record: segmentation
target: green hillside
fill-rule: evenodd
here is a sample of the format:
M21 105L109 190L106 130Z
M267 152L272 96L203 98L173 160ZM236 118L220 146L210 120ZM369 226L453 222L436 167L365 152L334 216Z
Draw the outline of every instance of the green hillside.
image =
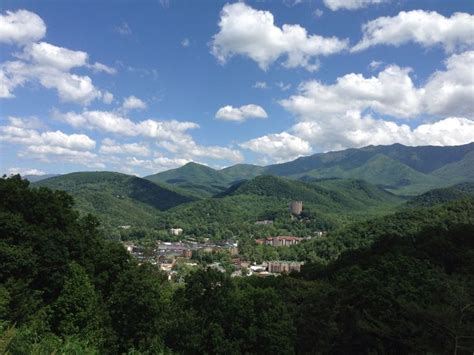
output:
M474 143L461 146L442 147L432 146L409 147L398 144L387 146L371 146L358 149L349 149L335 152L321 153L306 157L302 157L293 161L266 167L265 173L299 179L318 178L345 178L362 179L374 184L381 185L393 192L402 195L416 195L434 188L447 186L459 182L474 180L473 162L474 158Z
M201 164L191 162L181 167L145 177L145 179L155 182L164 182L181 188L199 197L210 197L216 194L221 193L227 189L232 184L241 180L250 179L261 174L265 168L259 166L248 164L239 164L220 170L216 170Z
M474 150L464 156L462 160L448 164L432 172L431 175L449 182L454 183L465 181L474 181Z
M236 164L236 165L219 170L220 173L224 175L229 182L232 183L245 179L251 179L264 173L265 168L260 166L249 164Z
M111 172L80 172L63 175L40 181L31 186L36 187L48 187L55 190L63 190L71 194L75 199L77 208L82 212L95 214L106 224L112 226L124 225L143 226L152 226L156 224L159 211L163 211L183 203L190 202L196 199L168 188L134 176Z
M170 170L145 177L145 179L155 182L164 182L181 188L201 197L208 197L225 190L228 184L228 179L218 171L207 166L191 162L179 168Z
M271 175L303 180L331 178L361 179L373 184L382 186L388 190L399 195L417 195L431 189L443 187L466 181L474 181L474 142L460 146L426 146L412 147L396 144L385 146L370 146L357 149L353 148L335 152L321 153L299 158L293 161L263 167L246 164L239 164L220 170L216 170L206 166L194 163L189 163L182 167L145 177L155 182L165 182L182 188L200 197L208 197L225 192L229 187L242 180L248 180L260 175Z
M307 183L274 176L263 175L248 181L238 183L216 197L179 206L168 211L167 216L171 224L180 226L190 233L213 236L240 235L272 234L279 233L291 233L297 235L306 235L317 229L331 229L339 225L356 220L365 219L371 216L385 214L395 210L404 200L366 182L350 180L314 182ZM293 200L303 200L304 208L302 216L296 219L292 219L288 211L288 203ZM254 222L265 219L269 219L275 222L271 227L255 227Z
M23 178L28 180L28 181L32 183L47 179L54 177L59 176L59 174L46 174L42 175L24 175Z
M472 197L474 197L474 183L464 183L445 188L433 189L413 198L413 199L407 202L407 205L411 207L423 207L432 206L441 203Z
M349 180L326 180L310 182L297 181L284 178L267 175L263 175L242 183L235 188L229 190L229 195L250 195L269 196L287 200L300 200L311 204L318 205L318 208L330 210L332 209L339 210L363 208L382 202L399 202L399 198L377 187L363 181Z
M350 170L358 167L364 164L376 155L384 155L422 173L430 173L448 164L460 161L468 153L474 151L474 143L458 146L424 146L412 147L396 144L385 146L372 146L356 149L353 148L340 151L316 154L306 157L302 157L290 162L268 166L266 171L273 174L287 176L305 173L315 169L324 168L339 167L344 170Z

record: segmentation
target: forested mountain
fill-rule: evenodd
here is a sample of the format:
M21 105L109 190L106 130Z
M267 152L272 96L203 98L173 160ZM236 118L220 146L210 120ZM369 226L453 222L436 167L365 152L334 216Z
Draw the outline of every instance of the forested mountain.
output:
M436 187L447 186L463 181L472 181L473 177L471 164L474 147L474 142L466 145L441 147L435 146L428 146L410 147L397 144L386 146L370 146L358 149L349 149L336 152L320 153L307 157L303 157L287 163L268 166L265 172L277 175L299 178L303 176L356 178L365 180L375 184L381 185L397 193L404 194L417 194ZM453 163L456 169L442 168Z
M320 229L327 230L352 220L365 219L371 216L387 213L396 209L404 200L399 197L389 193L380 188L360 180L344 180L340 179L309 182L297 181L269 175L263 175L250 180L237 183L224 192L213 198L181 205L168 211L169 223L185 228L188 232L213 238L228 235L245 235L259 233L290 233L303 236L309 234L311 230ZM294 200L301 200L304 204L304 212L300 219L292 219L288 211L288 203ZM254 224L257 220L274 220L272 227L256 229Z
M0 180L0 333L0 354L61 354L172 353L193 354L216 353L296 354L313 353L315 349L322 354L413 353L449 353L466 354L474 352L474 306L474 199L468 198L426 208L407 208L395 214L346 226L319 239L290 248L306 253L308 262L301 273L264 278L259 277L231 278L228 274L210 269L191 272L180 287L171 283L158 268L148 263L138 265L121 245L108 241L100 233L97 222L92 216L82 217L72 209L73 199L63 191L29 188L27 181L15 177Z
M42 175L24 175L23 177L32 183L47 179L54 177L59 176L59 174L46 174Z
M361 180L333 179L300 181L268 175L262 175L249 180L242 180L211 198L200 199L178 187L161 182L155 183L145 179L118 173L104 172L80 172L55 177L31 184L35 187L48 187L55 190L63 190L71 194L75 199L77 209L83 213L91 213L99 217L104 225L115 228L124 225L165 229L171 226L185 227L188 232L218 239L227 235L242 234L253 228L255 222L262 219L277 220L276 227L283 231L305 234L306 228L326 229L351 220L393 211L404 200L378 187ZM298 223L292 222L288 213L288 203L293 200L304 200L305 214L312 219L313 224L298 227ZM215 179L215 170L194 164L186 167L197 174L204 171L207 179ZM242 224L246 225L249 229L243 228Z
M241 180L250 179L261 174L264 170L263 167L247 164L239 164L220 170L216 170L201 164L193 163L189 163L181 167L145 177L145 179L155 182L162 182L178 186L200 197L208 197L220 193L225 190L231 185Z
M158 222L157 213L181 204L195 200L195 198L175 190L175 188L157 184L141 178L124 174L111 172L78 172L59 176L37 182L33 186L50 188L56 190L62 190L67 192L75 198L77 208L83 213L92 213L98 216L102 222L115 226L123 225L146 226L155 226Z
M421 207L432 206L440 203L452 201L470 197L474 197L474 183L463 183L445 188L433 189L413 198L407 202L408 205L414 207Z
M252 178L259 175L269 175L282 176L294 179L308 180L312 178L337 178L360 179L383 187L395 193L403 195L416 195L434 188L447 186L466 181L474 181L474 143L460 146L427 146L411 147L398 144L386 146L370 146L358 149L349 149L333 152L315 154L311 156L302 157L290 162L262 167L251 165L240 164L220 170L216 170L196 163L190 163L180 168L167 171L146 177L152 181L160 181L179 186L202 197L208 197L222 192L232 185L239 181Z

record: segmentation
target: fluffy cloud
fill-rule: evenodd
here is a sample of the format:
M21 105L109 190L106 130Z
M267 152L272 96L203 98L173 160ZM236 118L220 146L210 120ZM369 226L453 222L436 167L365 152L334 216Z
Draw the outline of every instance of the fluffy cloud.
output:
M407 145L453 145L466 144L474 141L474 121L465 118L451 117L432 123L426 123L412 129L407 124L398 124L394 122L376 119L369 115L362 116L359 111L347 112L343 117L336 117L322 121L308 121L300 122L292 127L291 132L297 136L308 141L314 146L322 150L333 150L371 145L400 143Z
M466 13L455 13L449 18L435 12L429 12L421 10L414 10L408 12L402 11L397 16L391 17L381 17L371 21L363 25L363 38L356 46L352 48L352 51L360 51L376 45L391 45L398 46L410 42L414 42L426 47L441 45L449 52L459 48L463 49L470 48L474 45L474 16Z
M117 71L116 69L99 62L95 62L94 64L88 64L87 67L91 68L95 73L102 72L108 74L113 75L117 73Z
M252 104L248 104L250 105L245 105L238 108L233 108L235 107L229 105L220 108L216 113L215 117L220 120L232 121L236 121L241 122L247 119L252 118L267 118L268 116L265 110L260 106Z
M446 70L436 72L428 78L424 86L416 87L409 76L411 70L392 66L387 67L374 77L366 78L360 74L351 73L338 78L333 85L325 85L316 81L310 81L300 85L298 93L280 102L284 108L296 116L299 122L290 129L290 133L308 142L319 150L329 150L363 146L371 144L391 144L397 142L409 145L421 145L425 144L442 145L464 144L474 141L474 75L472 69L474 62L474 52L467 52L457 55L453 55L446 60ZM421 116L426 117L424 123L410 126L399 122L401 118L415 119ZM393 117L390 121L387 116Z
M10 124L5 126L0 126L0 139L4 141L26 145L43 145L54 146L78 150L89 150L95 148L95 142L87 136L82 134L75 134L69 135L59 131L49 131L41 133L33 129L25 128L25 125L21 119L17 118L10 118Z
M273 162L279 162L291 160L303 155L307 155L311 153L311 147L308 142L296 136L290 134L285 132L267 135L250 140L241 144L241 147L245 148L262 155L266 158Z
M457 55L453 55L446 60L446 71L437 71L430 77L424 88L423 104L426 112L433 114L446 116L455 115L474 117L474 51L470 51Z
M26 47L23 53L18 56L22 59L29 60L39 66L51 67L63 71L67 71L75 67L85 66L88 59L88 53L81 51L75 51L60 47L44 42L34 43Z
M342 9L350 10L354 10L366 7L370 5L379 4L384 2L388 2L390 0L323 0L325 6L334 11Z
M375 76L367 78L360 74L351 73L338 78L335 84L327 85L317 81L309 81L300 85L298 94L281 101L282 106L303 120L309 119L328 119L335 116L341 116L350 111L359 111L370 110L383 115L388 115L399 118L414 118L421 114L428 114L440 116L474 116L474 73L471 69L474 65L474 50L457 55L453 55L446 60L446 71L439 71L430 76L425 85L417 88L410 77L410 69L392 65L385 68Z
M275 26L272 12L256 10L243 3L226 4L222 9L219 23L220 31L212 37L211 52L221 63L225 63L229 58L236 54L248 57L258 63L261 69L265 70L280 57L285 56L284 66L290 68L303 67L312 72L318 68L317 57L337 53L347 48L347 41L332 37L328 38L316 35L309 35L305 29L299 25L291 25L285 24L281 27Z
M51 161L51 156L54 156L54 162L63 161L94 167L100 167L105 165L97 161L97 155L89 150L95 149L96 143L86 135L82 134L66 134L60 131L50 131L42 132L29 128L30 124L26 121L19 118L9 118L9 125L0 126L0 141L15 143L25 146L24 150L19 152L19 156L29 158L36 158L43 161Z
M13 167L9 169L8 170L8 175L13 175L20 174L21 176L28 175L44 175L47 173L43 171L36 169L26 169L17 167Z
M244 160L242 153L238 150L226 147L216 146L203 146L198 144L189 136L184 139L177 141L165 141L159 142L159 146L160 146L180 157L184 158L188 160L192 160L197 157L202 158L201 157L219 160L228 160L234 162L240 162Z
M102 101L106 104L111 104L113 102L114 96L113 94L107 91L105 91L102 96Z
M61 47L45 42L35 42L44 36L46 27L38 15L24 10L9 12L5 15L0 15L0 41L20 43L24 45L22 52L13 54L17 60L0 63L0 98L13 98L15 89L29 82L37 82L45 88L57 90L59 96L62 101L71 102L87 105L93 100L101 99L104 94L92 84L92 80L89 76L73 74L70 70L82 67L89 68L96 72L115 73L115 69L98 62L90 65L88 54L82 51L76 51ZM25 21L32 21L25 25ZM104 101L109 100L104 97Z
M338 78L334 85L325 85L317 81L309 81L300 85L298 94L281 101L282 106L301 117L327 117L337 114L342 114L351 110L363 110L370 109L383 114L401 117L411 117L420 111L422 91L415 87L409 75L410 70L393 66L388 66L375 77L366 78L360 74L351 73Z
M147 120L135 122L114 112L100 111L84 111L80 113L71 112L65 113L55 112L55 117L69 124L74 127L100 130L104 132L113 133L126 136L140 136L152 139L157 142L159 146L185 159L191 160L195 157L205 157L213 159L221 159L235 161L235 162L243 160L242 154L237 150L226 147L214 146L204 146L197 144L187 132L200 126L194 122L170 120L168 121Z
M170 158L162 156L158 156L152 159L140 159L132 156L124 158L117 159L116 157L112 157L111 162L116 168L118 171L122 171L129 174L135 174L135 169L144 169L154 173L179 167L186 164L190 162L190 160L179 158Z
M113 140L106 137L102 142L99 152L105 154L131 154L143 156L147 156L150 155L150 151L147 145L142 144L138 143L132 143L120 144Z
M15 12L7 10L5 14L0 14L0 42L7 43L24 44L37 41L44 37L46 33L46 26L41 18L35 13L25 10L19 10Z
M114 133L127 136L141 136L166 140L177 141L185 139L184 133L190 129L194 129L199 127L196 123L184 121L184 122L174 120L164 121L153 120L149 119L136 123L129 119L113 112L103 111L86 111L79 113L71 112L65 113L55 112L55 117L75 127L80 128L95 129L110 133Z
M141 109L145 109L147 106L145 102L138 98L132 95L124 99L124 101L122 105L122 108L126 110Z

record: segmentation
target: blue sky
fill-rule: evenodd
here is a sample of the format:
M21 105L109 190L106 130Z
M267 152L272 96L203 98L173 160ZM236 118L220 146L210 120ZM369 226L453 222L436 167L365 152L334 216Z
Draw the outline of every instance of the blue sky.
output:
M268 164L318 152L377 144L438 145L457 145L474 141L474 1L311 0L255 1L237 3L218 1L10 1L1 3L0 34L0 172L5 173L63 173L82 170L110 170L145 175L172 168L194 161L218 167L241 163Z

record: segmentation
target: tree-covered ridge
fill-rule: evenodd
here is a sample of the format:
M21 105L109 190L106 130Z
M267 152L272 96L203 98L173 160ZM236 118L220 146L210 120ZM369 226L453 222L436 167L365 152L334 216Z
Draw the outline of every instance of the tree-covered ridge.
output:
M174 353L189 354L302 354L318 352L322 354L347 353L366 354L445 353L468 354L474 350L474 199L465 199L427 208L407 209L393 215L346 227L329 235L326 239L350 243L332 246L340 257L327 257L325 265L317 261L304 266L301 274L265 278L253 277L236 279L214 270L199 270L187 276L184 284L177 285L167 281L163 274L150 264L138 265L119 244L107 241L98 231L97 221L91 216L80 217L72 208L73 199L63 192L29 187L28 182L15 177L0 181L0 352L8 354L82 353L95 354L133 353L138 354ZM311 250L319 254L325 246L314 242Z
M85 213L95 213L104 223L115 226L124 225L154 226L158 225L158 217L160 212L181 204L195 200L195 198L172 187L156 184L144 179L129 175L112 172L81 172L62 175L37 182L32 186L42 186L57 190L63 190L74 196L78 209Z
M379 185L399 195L416 195L434 188L444 187L462 182L474 180L473 160L474 156L474 142L466 145L445 147L433 146L410 147L399 144L384 146L370 146L357 149L353 148L335 152L321 153L299 158L289 162L262 167L245 164L240 164L220 170L216 170L196 163L189 163L179 168L148 176L147 180L164 182L178 186L202 197L208 197L221 193L235 183L244 180L248 180L260 175L271 175L306 180L313 178L334 178L361 179L373 184Z
M457 200L474 196L474 183L470 183L468 182L455 185L450 187L431 190L413 198L407 202L408 205L413 207L432 206L436 204Z
M182 227L189 233L198 236L205 236L211 238L240 237L286 234L305 236L312 234L316 230L327 230L353 220L364 219L371 215L378 215L394 211L403 200L377 187L361 181L350 180L326 181L311 182L307 183L273 176L263 175L248 181L237 183L225 192L212 198L181 205L167 211L166 216L169 225ZM304 204L304 213L298 218L292 218L288 210L288 203L294 200L302 200ZM260 220L271 220L275 223L270 226L256 226L255 222Z
M445 203L426 208L404 208L398 212L381 217L353 223L339 228L328 234L327 238L314 239L306 243L292 247L292 255L296 255L300 259L305 258L311 262L326 263L336 259L342 252L368 246L378 239L388 236L411 237L415 235L425 228L432 226L444 228L454 224L474 224L474 196L464 199Z
M176 186L186 190L202 198L209 197L222 192L231 185L241 180L251 179L259 175L264 171L264 167L248 164L239 164L220 170L216 170L201 164L191 162L179 168L166 171L145 177L145 179L155 182L162 182Z

